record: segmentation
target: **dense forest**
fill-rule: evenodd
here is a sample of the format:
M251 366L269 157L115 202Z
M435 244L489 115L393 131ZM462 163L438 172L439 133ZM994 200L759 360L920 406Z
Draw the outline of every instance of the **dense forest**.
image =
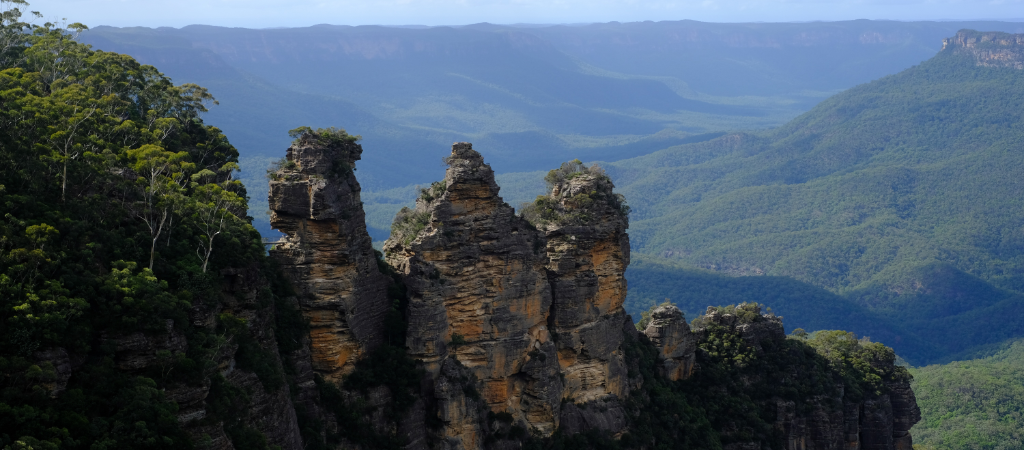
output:
M86 27L78 23L29 25L20 14L26 3L16 0L3 11L0 46L0 221L0 446L4 448L192 448L191 440L179 429L177 404L164 394L168 386L213 383L209 421L227 421L229 433L259 449L266 442L236 417L249 400L217 374L215 356L226 347L237 348L239 365L257 372L269 389L283 383L279 366L267 363L270 354L256 342L245 318L221 313L213 327L198 326L189 313L220 298L223 268L254 266L272 280L276 275L265 266L263 247L246 214L246 191L234 177L239 153L218 128L204 124L200 116L214 99L205 89L194 85L175 85L154 68L123 55L92 50L74 39ZM154 364L134 370L115 363L114 355L124 351L125 338L154 335L185 336L189 345L156 353ZM277 294L268 288L262 295L262 308L273 308Z
M1021 197L1024 129L1018 109L1024 98L1024 77L1019 69L976 66L973 56L949 48L922 64L835 95L783 127L763 132L730 134L716 139L672 148L641 157L602 164L632 205L630 238L635 252L649 258L653 272L643 275L641 266L632 269L631 296L637 303L631 313L668 298L685 304L688 294L674 294L654 280L693 279L697 269L729 275L786 276L811 286L776 281L736 280L736 291L758 284L785 283L818 298L829 299L830 309L817 318L806 317L783 290L746 299L772 305L778 313L796 319L791 326L846 328L881 339L914 364L947 362L982 347L1024 334L1019 317L1024 308L1024 271ZM824 318L839 318L852 313L855 322L821 322ZM692 272L672 276L668 268L676 265ZM856 320L859 311L870 312L870 320ZM702 275L701 279L717 285L724 283Z
M913 430L915 441L925 449L945 450L960 449L1017 449L1024 445L1024 342L1018 340L1006 343L989 350L982 358L911 369L915 380L913 386L924 418Z

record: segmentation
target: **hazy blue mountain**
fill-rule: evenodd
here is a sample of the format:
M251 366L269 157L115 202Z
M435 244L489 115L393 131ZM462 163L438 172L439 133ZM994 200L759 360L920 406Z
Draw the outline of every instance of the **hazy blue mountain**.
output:
M154 29L97 27L82 38L100 49L123 52L157 65L177 82L195 82L209 87L222 103L209 114L211 122L223 124L245 156L278 156L287 143L286 131L301 124L341 126L364 137L363 180L373 190L429 181L425 164L433 165L452 141L472 141L499 172L541 170L571 158L614 161L677 145L699 133L778 126L832 93L911 66L937 51L941 38L969 24L860 21L800 24L713 24L683 21L567 26L512 27L488 25L418 28L327 26L259 30L202 26ZM985 23L983 29L1017 30L1019 23Z
M781 128L761 133L735 133L701 143L681 146L605 165L633 208L630 231L634 251L680 264L735 275L785 276L823 288L896 323L888 343L914 362L946 360L973 348L1024 335L1024 173L1024 120L1019 112L1024 100L1024 72L1018 69L979 66L972 55L960 54L952 47L921 65L838 94ZM646 304L661 300L659 289L631 293L648 297ZM850 325L851 331L878 333L859 325ZM837 328L845 323L838 319L827 327Z

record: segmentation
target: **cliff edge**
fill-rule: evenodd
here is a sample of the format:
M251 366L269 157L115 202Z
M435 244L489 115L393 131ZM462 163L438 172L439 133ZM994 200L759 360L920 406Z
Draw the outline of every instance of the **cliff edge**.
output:
M978 66L1011 68L1024 71L1024 34L1015 34L1000 32L980 32L972 30L961 30L953 37L944 39L942 51L947 51L962 55L968 55L974 58Z
M360 194L361 188L354 175L355 162L360 159L363 148L345 135L336 136L325 133L303 133L287 150L285 159L270 175L269 200L272 226L286 235L270 252L294 286L302 313L310 322L310 346L313 368L328 380L340 383L343 375L353 371L355 362L364 354L380 345L384 336L383 322L389 306L387 299L387 278L379 271L370 236L367 232Z

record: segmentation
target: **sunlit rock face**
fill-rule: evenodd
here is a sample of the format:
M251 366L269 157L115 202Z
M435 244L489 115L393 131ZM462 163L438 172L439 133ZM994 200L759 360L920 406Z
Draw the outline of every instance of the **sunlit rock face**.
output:
M386 298L387 278L379 271L370 236L367 232L360 194L361 188L353 173L355 162L360 159L362 148L357 143L324 143L315 139L300 139L287 150L286 162L270 175L269 201L271 212L271 225L287 236L270 251L271 257L277 261L296 289L300 308L310 323L310 350L313 369L330 381L341 382L343 375L352 371L359 357L383 342L383 321L389 305Z
M675 305L663 305L654 309L651 314L651 319L644 333L659 350L658 361L659 374L673 381L687 378L692 375L695 364L695 353L698 336L691 331L682 312Z
M565 402L616 401L626 394L626 372L622 354L625 284L623 274L629 259L625 219L595 215L585 224L534 226L502 200L491 169L468 143L454 144L444 180L424 190L414 209L398 213L391 238L383 245L387 261L404 275L409 297L407 346L412 357L422 360L435 382L435 393L446 418L444 435L453 448L478 448L483 417L486 411L510 413L515 422L549 436L559 425ZM475 413L459 390L452 390L452 361L458 361L478 388L483 412ZM563 186L561 193L595 189L595 181L581 178ZM619 428L623 420L610 420Z
M626 295L625 270L629 263L628 221L613 191L611 180L599 168L579 166L549 180L550 190L547 200L556 213L552 219L537 221L546 238L547 267L553 295L551 332L556 335L559 365L565 379L564 397L578 403L602 400L609 396L624 397L627 393L625 364L621 346L623 339L623 322L626 316L622 306Z
M439 376L449 357L457 360L477 379L482 400L491 411L512 413L518 419L550 434L556 427L561 390L554 344L547 329L552 300L545 268L544 237L502 200L491 169L468 143L454 145L444 181L432 188L433 193L420 197L414 210L401 213L392 236L383 247L389 263L404 274L409 296L407 346L412 357L423 360L429 374L437 379L440 393L450 376ZM476 448L481 434L468 428L463 405L440 405L451 418L445 435L458 438L466 448ZM443 396L442 402L459 396Z
M1011 68L1024 71L1024 34L1015 34L999 32L981 32L970 30L961 30L954 37L943 39L943 52L951 52L955 54L968 55L974 58L977 66Z

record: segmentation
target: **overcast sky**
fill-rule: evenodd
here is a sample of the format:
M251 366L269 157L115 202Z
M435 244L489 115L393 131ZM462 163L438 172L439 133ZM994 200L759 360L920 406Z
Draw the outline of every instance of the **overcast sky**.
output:
M41 11L47 19L62 18L92 26L181 26L199 24L256 28L305 26L324 23L348 25L382 24L387 25L456 25L486 22L503 24L522 23L570 23L689 19L714 22L760 22L867 19L918 20L1024 19L1024 0L290 0L30 0L29 10Z

